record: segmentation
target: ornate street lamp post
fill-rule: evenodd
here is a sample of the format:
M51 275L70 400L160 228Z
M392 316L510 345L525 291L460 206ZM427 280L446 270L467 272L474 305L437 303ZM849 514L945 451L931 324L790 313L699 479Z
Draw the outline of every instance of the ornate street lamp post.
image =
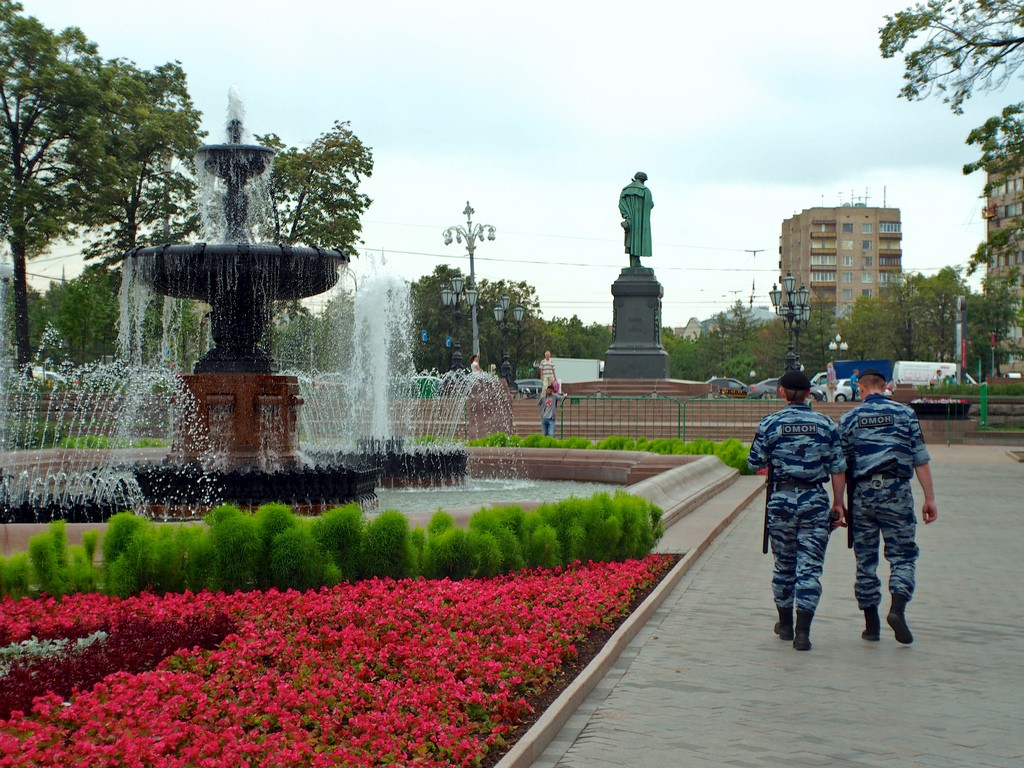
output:
M453 349L450 361L450 370L462 369L463 365L461 350L461 338L462 302L464 297L468 306L475 311L478 293L475 288L467 287L465 279L460 275L451 278L450 285L442 288L441 295L443 305L454 310L455 324L455 337L453 343Z
M799 343L799 334L810 318L809 291L804 285L795 290L795 280L789 272L782 280L783 287L781 291L775 283L770 292L770 297L777 315L784 320L788 338L785 370L800 370Z
M456 225L448 228L443 232L445 245L450 245L453 239L461 244L465 240L470 266L468 289L476 290L474 256L477 241L485 239L493 241L496 236L496 228L490 225L473 224L471 218L474 210L468 201L463 213L467 218L466 226ZM471 304L472 326L472 353L479 355L479 335L476 310L475 304Z
M511 301L508 295L502 295L498 305L494 306L493 313L496 321L499 325L502 333L503 350L500 374L510 389L513 385L513 368L510 361L508 343L509 317L510 313L518 328L521 323L526 311L520 304L510 310Z

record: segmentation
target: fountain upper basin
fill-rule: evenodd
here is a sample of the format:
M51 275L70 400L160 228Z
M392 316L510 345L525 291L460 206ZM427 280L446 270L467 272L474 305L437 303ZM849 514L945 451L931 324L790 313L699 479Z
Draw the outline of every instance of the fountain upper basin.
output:
M237 293L240 288L250 287L262 299L270 301L299 299L325 292L337 284L339 268L349 263L349 256L340 250L274 244L226 243L191 245L163 245L135 249L126 256L134 262L136 276L163 295L212 302L227 293Z

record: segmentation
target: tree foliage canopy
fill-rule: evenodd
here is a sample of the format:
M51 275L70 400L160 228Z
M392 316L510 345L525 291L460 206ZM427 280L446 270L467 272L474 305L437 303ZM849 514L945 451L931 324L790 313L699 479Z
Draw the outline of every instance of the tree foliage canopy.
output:
M85 251L86 258L101 258L104 265L119 263L130 248L164 242L182 241L197 228L193 206L195 191L193 162L200 138L200 113L194 107L187 88L186 76L178 63L163 64L152 71L139 70L132 62L117 60L106 63L102 73L108 105L100 117L102 132L102 161L93 168L94 190L84 208L85 238L91 241Z
M905 68L902 96L911 100L922 99L938 93L956 114L962 113L964 103L976 91L986 91L1003 87L1017 74L1024 60L1024 5L1006 0L981 0L977 2L962 0L930 0L886 17L886 23L880 30L882 56L889 59L903 52Z
M965 102L976 92L987 92L1004 87L1020 75L1024 59L1024 3L1005 0L929 0L887 17L880 31L882 56L888 58L904 54L904 85L900 94L911 101L937 95L957 114L962 114ZM965 175L981 170L995 174L992 184L1019 171L1024 165L1024 102L1009 105L968 134L967 143L978 148L980 157L964 166ZM1024 221L1019 217L978 248L970 258L968 272L973 273L980 265L989 265L996 254L1011 252L1019 247L1019 230Z
M360 243L361 224L360 217L373 201L357 189L361 179L372 175L373 165L372 153L351 130L348 122L337 121L331 129L319 137L305 150L287 146L274 134L256 137L259 142L276 150L271 187L275 213L275 237L279 242L353 251Z

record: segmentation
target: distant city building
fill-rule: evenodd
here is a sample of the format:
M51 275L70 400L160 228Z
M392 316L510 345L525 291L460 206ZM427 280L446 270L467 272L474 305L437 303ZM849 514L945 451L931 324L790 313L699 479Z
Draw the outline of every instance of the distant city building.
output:
M1024 171L1019 171L1008 178L992 172L988 173L988 182L990 189L982 212L986 222L986 238L991 239L995 233L1008 227L1019 227L1024 214ZM988 275L1001 276L1014 267L1018 272L1018 291L1024 299L1024 242L1018 240L1014 246L994 255L987 266ZM1013 326L1008 331L1008 346L1020 349L1022 345L1022 329L1018 326ZM1010 364L1004 368L1019 371L1024 369L1024 358L1019 354L1011 354Z
M702 326L700 321L695 317L691 317L685 327L681 329L681 333L677 334L690 341L694 341L699 338L702 332Z
M838 315L849 312L859 296L875 296L891 282L898 280L902 272L902 233L900 209L890 207L870 207L862 202L834 207L817 207L806 209L783 222L780 236L779 253L780 279L789 272L794 276L797 286L803 284L810 290L812 299L824 299L833 304Z

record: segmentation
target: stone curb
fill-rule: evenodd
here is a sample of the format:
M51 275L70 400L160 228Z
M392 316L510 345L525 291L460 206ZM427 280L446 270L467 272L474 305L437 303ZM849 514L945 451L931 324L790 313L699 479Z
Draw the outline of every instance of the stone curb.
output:
M739 504L720 518L707 534L690 548L668 574L637 609L623 622L602 649L495 766L495 768L529 768L544 752L582 703L613 666L621 654L719 534L727 527L761 490L759 485L752 493L746 494ZM675 520L683 515L675 514L671 518ZM635 493L635 485L628 490Z

